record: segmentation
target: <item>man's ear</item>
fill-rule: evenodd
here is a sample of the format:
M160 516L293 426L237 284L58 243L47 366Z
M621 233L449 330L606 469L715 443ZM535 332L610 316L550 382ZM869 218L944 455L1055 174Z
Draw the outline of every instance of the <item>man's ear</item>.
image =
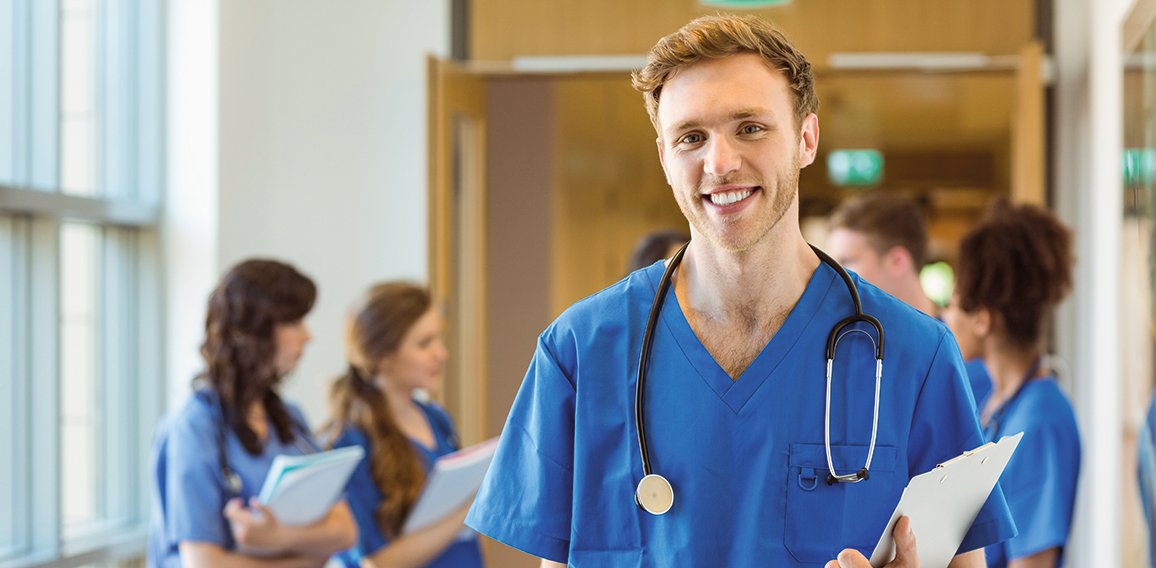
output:
M993 329L995 315L988 309L981 306L971 315L974 319L974 324L973 329L976 335L981 338L985 338L990 335Z
M664 175L668 185L671 185L670 178L665 162L665 159L663 143L661 136L656 139L656 144L659 156L660 162L664 172Z
M819 138L819 129L817 116L813 113L805 117L802 122L799 140L799 161L800 169L813 163L817 154L817 150Z
M914 267L914 263L909 251L904 247L897 245L887 251L883 259L884 265L889 274L895 277L901 276L909 271L916 271Z

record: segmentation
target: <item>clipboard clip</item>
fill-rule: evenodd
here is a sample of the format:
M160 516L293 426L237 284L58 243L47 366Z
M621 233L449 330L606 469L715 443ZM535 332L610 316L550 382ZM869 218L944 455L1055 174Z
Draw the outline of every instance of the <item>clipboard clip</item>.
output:
M995 442L989 442L973 450L964 451L962 454L945 462L938 464L935 468L945 468L950 465L961 460L968 458L985 450L996 445Z

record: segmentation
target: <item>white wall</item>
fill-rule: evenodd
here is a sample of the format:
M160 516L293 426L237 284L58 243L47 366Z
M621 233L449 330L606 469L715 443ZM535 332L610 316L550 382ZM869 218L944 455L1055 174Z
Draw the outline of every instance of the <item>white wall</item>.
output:
M329 379L342 369L341 323L346 306L373 281L395 278L424 279L426 274L426 54L445 56L449 51L449 0L230 0L219 3L219 88L217 202L213 279L238 260L255 256L274 257L292 263L318 283L319 301L307 321L315 338L283 392L299 403L315 427L326 417L324 392ZM170 367L171 383L187 392L187 378L195 371ZM203 318L205 296L180 298ZM170 327L193 325L200 334L204 323L173 320Z
M165 261L165 329L166 405L171 409L187 396L190 380L202 366L198 350L204 334L205 303L217 279L217 232L218 228L217 181L217 52L218 6L216 0L169 0L167 4L168 29L167 46L167 127L165 209L162 233L162 254Z

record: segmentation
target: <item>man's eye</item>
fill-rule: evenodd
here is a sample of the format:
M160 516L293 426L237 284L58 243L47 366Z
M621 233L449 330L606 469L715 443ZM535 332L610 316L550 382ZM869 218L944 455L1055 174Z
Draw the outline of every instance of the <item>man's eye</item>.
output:
M688 134L682 138L682 143L692 144L700 143L703 139L702 135L698 134Z
M745 134L752 134L760 132L764 129L757 125L747 125L741 128L741 132Z

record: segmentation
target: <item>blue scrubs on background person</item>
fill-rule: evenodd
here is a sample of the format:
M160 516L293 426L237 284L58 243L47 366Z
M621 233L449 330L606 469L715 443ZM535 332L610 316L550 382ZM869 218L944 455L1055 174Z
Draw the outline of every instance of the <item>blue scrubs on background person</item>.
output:
M217 393L211 389L199 389L177 410L162 420L155 435L152 448L153 480L152 509L149 534L149 558L156 561L155 568L181 568L181 561L178 547L181 542L197 542L215 544L226 550L236 550L230 526L223 513L226 503L237 496L247 503L250 497L258 495L274 459L278 455L299 455L317 450L313 440L309 438L307 424L298 408L286 401L285 406L298 427L294 428L294 440L283 444L277 435L271 434L265 442L263 452L255 456L248 453L230 428L224 427L229 465L243 480L241 491L236 496L227 488L220 462L218 428L222 428ZM271 422L269 432L275 432Z
M1077 425L1072 407L1053 377L1033 379L1025 384L1019 395L1009 402L1006 409L997 412L985 428L985 440L994 442L998 422L999 437L1025 432L1021 442L1009 461L1000 479L1009 508L1019 530L1019 536L985 548L989 568L1004 568L1011 559L1023 558L1054 547L1060 548L1056 566L1062 565L1063 552L1071 525L1081 453Z
M846 287L832 268L820 262L800 299L772 340L736 381L731 379L699 341L680 308L675 294L667 294L655 335L643 404L653 469L671 481L675 494L672 510L659 517L646 513L635 504L634 491L643 474L634 420L636 371L643 333L664 266L657 263L572 306L540 336L536 353L509 415L495 458L465 523L480 532L533 555L578 566L796 566L827 562L848 546L870 555L910 478L983 443L973 399L955 341L943 325L854 276L865 312L878 318L887 332L877 439L868 481L828 486L824 438L826 339L832 327L855 311ZM840 340L832 382L831 451L837 474L851 473L863 467L870 443L875 389L873 344L864 334L853 333ZM967 552L1014 536L1015 528L998 484L959 548Z
M359 541L357 547L342 555L342 560L348 568L359 567L361 558L371 556L389 543L376 519L376 511L385 497L370 474L370 460L366 459L361 462L353 473L346 489L346 497L359 528ZM436 447L429 448L410 440L421 460L424 472L428 475L435 459L458 450L457 436L448 413L435 403L418 403L431 424L436 440ZM449 546L442 555L426 566L433 568L480 568L483 564L476 534L471 534L468 539L460 540ZM346 424L332 446L337 448L355 445L362 447L368 456L372 450L366 434L355 426Z
M1144 423L1138 434L1138 468L1137 472L1141 501L1141 507L1146 518L1150 564L1156 567L1156 396L1150 404Z

